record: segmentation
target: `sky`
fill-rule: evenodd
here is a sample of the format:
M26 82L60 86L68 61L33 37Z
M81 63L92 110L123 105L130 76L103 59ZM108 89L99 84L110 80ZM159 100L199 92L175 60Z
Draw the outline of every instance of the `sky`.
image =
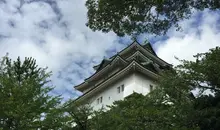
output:
M36 59L39 66L44 67L48 67L48 71L52 71L53 75L51 76L52 82L55 87L51 94L60 95L66 100L75 98L81 94L81 93L73 89L74 86L82 82L86 78L90 76L94 71L92 67L100 62L105 57L109 57L122 49L131 43L130 37L119 38L112 32L108 33L94 32L85 26L87 19L86 15L87 11L85 4L85 0L0 0L0 57L5 56L8 52L10 58L15 59L19 56L23 59L26 57L32 57ZM220 45L220 26L219 22L220 18L220 12L205 10L201 12L195 12L191 18L180 22L183 31L177 31L172 27L165 36L157 36L157 37L147 34L140 35L137 40L142 43L146 40L150 41L154 49L159 57L174 65L180 64L175 58L193 60L193 55L203 52Z

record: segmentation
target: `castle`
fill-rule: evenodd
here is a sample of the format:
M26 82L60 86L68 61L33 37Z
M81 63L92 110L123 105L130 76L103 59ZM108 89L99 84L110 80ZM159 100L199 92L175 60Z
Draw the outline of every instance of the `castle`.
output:
M114 101L121 100L130 95L134 92L139 93L145 95L154 89L157 83L158 77L162 70L166 69L171 67L171 65L161 59L157 56L150 43L147 43L143 45L139 44L136 40L134 42L113 56L107 59L103 59L101 63L93 67L97 71L89 77L82 83L74 87L79 91L80 91L84 94L75 100L84 103L90 103L94 110L97 110L107 105L111 105Z

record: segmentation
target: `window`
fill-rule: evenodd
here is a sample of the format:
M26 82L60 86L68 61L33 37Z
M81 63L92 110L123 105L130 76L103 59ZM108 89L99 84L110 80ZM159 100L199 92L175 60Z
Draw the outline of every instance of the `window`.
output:
M120 93L120 87L117 87L117 92Z
M120 85L122 86L117 87L117 92L119 93L124 91L124 84Z
M102 103L102 97L100 97L100 103Z
M98 104L102 103L103 99L102 95L101 98L100 96L97 100L97 104Z
M97 100L97 104L99 104L99 97Z
M123 93L124 89L124 85L125 84L121 85L121 90Z
M150 93L153 89L153 85L150 85Z

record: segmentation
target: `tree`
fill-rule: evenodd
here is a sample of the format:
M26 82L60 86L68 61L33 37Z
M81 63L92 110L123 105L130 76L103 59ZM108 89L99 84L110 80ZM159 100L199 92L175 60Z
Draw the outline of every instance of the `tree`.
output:
M165 104L167 103L156 102L155 98L151 97L156 93L152 93L146 96L144 96L140 94L135 93L127 97L122 101L117 101L111 106L109 111L104 111L97 116L93 117L94 122L99 124L100 125L95 125L95 129L100 130L104 129L107 130L116 130L114 129L121 130L162 130L160 129L167 130L196 130L197 128L193 126L187 126L186 123L189 120L181 120L184 119L188 119L189 116L185 117L179 117L180 113L176 113L179 112L175 105Z
M115 130L113 129L122 130L162 130L219 130L220 128L220 84L220 56L220 48L218 47L205 53L195 55L196 61L190 61L182 60L182 64L176 67L171 70L166 71L161 74L157 88L147 95L145 96L135 93L127 97L122 101L117 101L111 106L109 106L110 110L100 112L98 116L93 117L94 124L93 129L99 130L103 129L108 130ZM196 94L191 91L199 90ZM204 94L209 92L211 94Z
M91 118L94 114L94 112L92 108L89 104L84 104L83 106L80 102L76 102L73 100L69 100L63 105L66 119L67 119L64 127L62 128L65 130L65 129L70 130L68 129L81 130L91 130L91 122L92 122Z
M198 125L200 126L200 130L219 130L220 128L220 95L219 93L214 96L212 95L204 95L197 99L194 106L197 111L196 110L195 115L197 119Z
M220 80L220 47L216 47L208 52L195 55L196 61L191 61L181 60L182 64L179 65L170 70L163 72L160 76L158 85L155 90L144 96L140 94L134 93L121 101L115 101L107 110L93 111L89 105L83 105L79 102L70 100L64 104L64 111L67 119L63 128L61 129L90 130L116 130L159 130L219 130L220 128ZM198 90L197 94L192 94L194 90ZM205 94L209 91L209 95Z
M208 52L195 55L196 61L190 61L182 60L182 64L176 67L172 70L166 73L161 77L160 82L158 89L160 89L159 93L164 97L167 95L166 101L171 102L175 105L177 109L176 109L179 114L181 120L183 116L188 117L188 121L186 123L192 126L198 126L200 130L216 130L220 129L219 123L220 119L220 99L219 101L220 93L220 77L219 79L220 73L220 47L215 47L217 48L212 49ZM193 95L191 94L194 89L198 91Z
M207 8L211 10L218 10L220 7L220 0L86 0L86 6L88 10L87 15L88 19L87 26L94 31L98 30L99 31L107 32L111 31L115 32L119 36L124 36L125 34L130 35L134 35L142 33L149 33L158 35L165 34L170 27L175 26L179 30L180 28L178 24L179 21L189 18L193 13L194 10L203 10Z
M57 108L60 103L60 96L52 96L48 94L54 88L50 84L49 78L51 74L50 72L47 72L47 68L41 68L36 64L36 60L32 58L27 58L22 62L19 57L16 61L12 61L11 59L6 56L1 60L0 69L0 129L9 130L17 130L26 129L30 130L43 129L59 129L59 122L55 119L59 119L57 115ZM50 122L52 124L46 124L46 122Z

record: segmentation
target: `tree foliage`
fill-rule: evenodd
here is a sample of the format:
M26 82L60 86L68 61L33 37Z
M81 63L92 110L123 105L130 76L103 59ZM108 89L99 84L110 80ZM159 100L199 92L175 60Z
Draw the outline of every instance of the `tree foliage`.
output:
M83 104L79 102L75 102L74 100L68 100L63 106L64 110L67 120L65 126L62 128L69 130L67 129L82 130L90 130L91 128L91 124L92 120L90 120L91 118L94 114L94 112L92 108L89 104Z
M213 10L216 10L220 8L220 0L87 0L86 2L88 21L86 25L94 31L99 30L105 32L114 31L118 36L131 35L143 33L149 33L158 35L165 34L170 27L174 26L178 29L180 29L178 22L191 16L194 10L203 10L206 8Z
M220 128L220 85L219 86L220 78L220 57L219 59L220 52L220 48L218 47L213 49L206 53L198 54L195 56L196 60L194 61L190 61L182 60L182 64L169 71L163 72L159 80L159 84L155 90L145 96L135 93L127 97L122 101L117 101L111 106L109 106L110 110L100 112L98 116L94 116L92 122L99 125L93 125L94 129L101 130L101 129L110 130L147 130L195 130L219 130ZM196 90L198 92L192 92Z
M19 57L16 61L12 61L12 60L6 56L1 60L0 69L0 128L7 130L18 130L25 129L32 130L41 129L55 129L59 128L60 122L59 124L57 113L58 109L57 108L60 102L60 98L58 97L50 96L48 93L54 88L50 84L49 78L51 74L50 72L47 72L47 68L41 68L37 65L35 60L32 58L27 58L22 62Z
M162 130L160 129L167 130L195 130L198 128L190 124L187 124L190 118L190 115L184 115L180 112L179 108L175 108L178 106L157 102L156 102L155 98L152 98L153 93L149 94L148 96L144 96L140 94L135 93L126 98L122 101L116 101L113 106L110 106L110 110L105 112L106 111L104 111L97 116L93 118L99 125L98 124L98 128L96 124L95 129L99 130L103 129L108 130L146 130L146 129L151 130ZM188 112L191 112L188 110L184 110Z
M49 77L51 73L48 73L45 68L38 67L35 60L31 58L27 58L22 62L19 57L16 61L12 61L8 57L4 57L0 65L0 129L7 130L17 130L24 129L33 130L37 129L46 130L50 129L75 130L147 130L219 130L220 128L220 62L220 48L216 47L208 52L195 55L195 61L190 61L182 60L180 65L162 73L158 81L158 85L155 90L144 96L140 94L135 93L127 97L122 101L115 101L108 109L96 111L93 111L92 107L73 100L68 101L62 105L60 105L60 98L51 96L48 94L53 88L50 84Z

